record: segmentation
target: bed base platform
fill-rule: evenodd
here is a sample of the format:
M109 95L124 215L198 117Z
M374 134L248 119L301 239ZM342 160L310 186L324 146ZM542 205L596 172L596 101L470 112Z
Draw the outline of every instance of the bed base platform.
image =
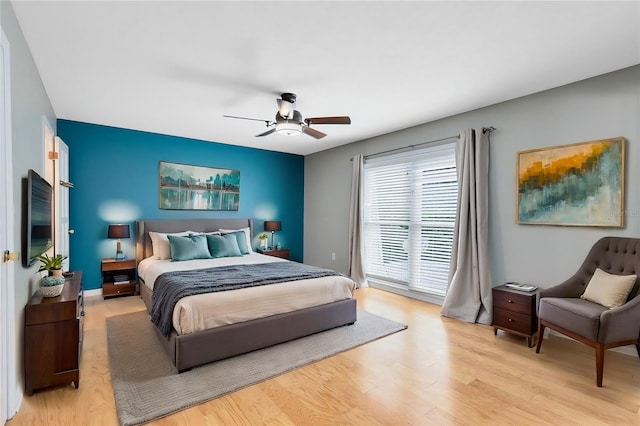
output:
M218 327L200 332L183 335L178 335L174 330L168 338L164 337L158 329L154 326L158 338L179 373L204 364L242 354L338 327L353 324L357 318L356 299L348 299L327 304L249 321Z
M159 340L178 371L182 372L194 367L274 345L330 329L354 323L357 319L357 306L356 299L347 299L339 301L295 311L183 335L178 335L175 331L166 339L154 325ZM147 232L176 232L188 230L196 232L214 231L218 229L230 229L253 228L253 221L249 219L232 219L142 220L136 222L136 258L138 262L153 255L152 242ZM140 295L150 313L152 304L152 292L140 278Z

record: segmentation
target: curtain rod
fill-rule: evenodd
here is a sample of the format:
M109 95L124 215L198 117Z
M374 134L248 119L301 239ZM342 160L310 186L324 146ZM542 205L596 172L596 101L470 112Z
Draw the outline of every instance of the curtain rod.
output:
M459 138L459 134L447 137L438 139L430 141L404 147L392 149L364 156L363 159L369 159L370 157L374 157L395 152L404 151L408 151L428 145L439 142L455 138ZM490 133L496 130L496 128L492 126L488 127L483 127L482 129L483 133L489 132ZM349 160L352 161L352 159Z

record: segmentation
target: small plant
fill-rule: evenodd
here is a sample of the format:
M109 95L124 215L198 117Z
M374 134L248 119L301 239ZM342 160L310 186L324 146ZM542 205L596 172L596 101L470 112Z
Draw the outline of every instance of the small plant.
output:
M46 253L36 257L41 263L40 268L39 266L38 272L49 270L58 270L62 269L63 263L68 257L61 254L53 255L55 256L49 257Z
M264 240L268 239L268 235L265 233L261 233L258 237L259 240Z

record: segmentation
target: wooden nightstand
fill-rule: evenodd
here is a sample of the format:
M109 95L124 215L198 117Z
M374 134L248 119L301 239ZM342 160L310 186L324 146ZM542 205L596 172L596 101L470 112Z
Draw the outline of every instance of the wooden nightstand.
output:
M493 321L494 333L496 336L498 329L528 338L527 339L528 348L533 346L533 336L537 333L538 323L536 305L538 290L527 292L515 290L503 285L492 288L493 304Z
M136 259L117 260L113 258L106 258L102 260L101 269L103 279L102 290L104 298L112 296L127 295L134 295L136 291Z
M286 259L288 260L290 255L289 254L289 250L287 249L276 249L272 250L268 249L267 250L261 249L256 249L257 252L265 255L277 257Z

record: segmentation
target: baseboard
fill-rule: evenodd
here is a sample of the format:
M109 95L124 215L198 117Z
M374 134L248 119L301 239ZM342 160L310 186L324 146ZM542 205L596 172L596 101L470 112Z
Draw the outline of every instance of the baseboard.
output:
M444 297L409 288L405 286L395 285L370 278L367 279L370 286L374 288L386 291L422 301L442 306L444 299Z
M608 350L635 357L639 355L635 346L636 345L630 345L626 346L623 346L610 349ZM548 328L545 328L545 335L547 338L549 334L553 334L555 336L573 340L575 340L565 335Z
M84 289L83 295L84 293L84 297L91 297L102 296L102 290L100 287L99 289L85 290Z

